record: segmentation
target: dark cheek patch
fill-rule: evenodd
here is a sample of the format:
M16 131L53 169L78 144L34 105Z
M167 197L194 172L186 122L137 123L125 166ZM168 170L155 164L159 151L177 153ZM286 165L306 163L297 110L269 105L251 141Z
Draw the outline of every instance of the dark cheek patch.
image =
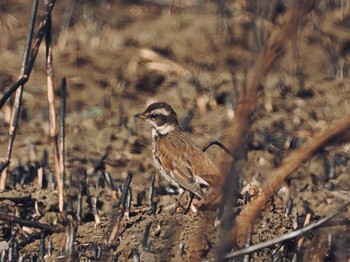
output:
M158 115L157 120L156 118L156 122L157 126L161 126L165 124L166 122L166 116L162 115Z
M168 116L169 120L168 121L172 123L176 122L177 117L176 114L172 114Z

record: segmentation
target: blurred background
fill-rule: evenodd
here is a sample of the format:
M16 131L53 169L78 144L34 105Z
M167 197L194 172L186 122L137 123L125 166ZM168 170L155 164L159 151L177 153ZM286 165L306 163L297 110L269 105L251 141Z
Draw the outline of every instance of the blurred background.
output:
M66 195L76 195L75 189L86 173L94 185L95 167L105 155L104 168L110 172L114 182L121 186L128 172L134 173L132 185L133 203L143 203L149 189L152 174L156 173L156 187L160 188L166 185L153 166L151 151L151 130L146 124L133 118L134 114L143 111L149 103L160 101L167 102L174 108L185 131L200 148L214 140L225 141L226 129L234 119L236 102L246 87L247 76L270 34L283 23L285 14L294 1L282 0L262 1L150 0L120 1L104 0L61 0L56 2L52 15L53 57L56 107L59 112L60 84L63 77L67 78L66 151L66 175L71 184ZM257 183L258 187L289 152L298 147L318 130L350 110L350 83L349 79L350 43L350 2L346 0L325 0L316 2L311 13L298 22L298 31L288 39L286 47L281 52L280 57L261 84L257 109L253 116L251 130L247 130L247 156L241 163L241 179L244 184ZM46 83L45 48L43 42L29 82L25 85L19 124L9 171L27 163L40 162L46 173L52 172L53 166L52 150L50 145ZM317 216L327 215L332 209L332 201L323 189L328 186L338 190L349 190L349 143L323 149L296 172L289 181L290 193L296 206L290 216L305 213L305 200ZM0 8L0 96L19 76L32 2L24 0L1 0ZM190 240L192 221L201 218L192 214L187 217L176 215L182 230L169 229L173 234L173 242L166 245L157 244L168 238L168 232L154 238L154 253L141 252L141 260L150 261L183 259L186 255L178 253L178 244ZM283 208L272 207L264 214L257 227L255 242L272 238L292 227L291 218L284 215ZM125 258L130 257L142 234L146 222L154 218L143 217L144 223L131 226L123 243L114 252ZM84 224L78 234L80 243L102 242L106 228L92 229L91 211L87 210ZM0 110L0 156L6 156L12 99ZM100 214L104 224L108 224L112 206L111 195L106 190L96 189L95 195L101 199ZM332 255L336 258L344 258L349 256L349 239L340 233L337 249ZM214 258L218 240L218 231L213 230L207 237L207 251L203 258ZM209 155L218 166L224 152L215 146L208 150ZM57 195L47 194L45 200L38 196L47 211L57 200ZM159 206L174 202L175 195L158 195ZM164 212L156 219L163 226L169 226L174 222ZM256 261L271 257L272 249L254 254ZM326 166L337 165L334 177L328 179ZM44 3L40 2L36 28L43 17ZM33 252L38 247L35 243L22 250L22 254ZM13 213L14 206L8 205L6 209ZM51 221L44 216L43 221Z

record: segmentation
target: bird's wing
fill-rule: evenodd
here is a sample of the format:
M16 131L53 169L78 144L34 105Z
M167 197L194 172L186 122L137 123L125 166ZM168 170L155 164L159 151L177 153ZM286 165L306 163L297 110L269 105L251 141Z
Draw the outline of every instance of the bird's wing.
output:
M188 138L181 133L181 140L185 141L186 145L189 151L193 152L190 154L185 156L189 164L190 162L192 172L198 181L205 181L205 183L199 182L199 183L216 187L222 187L224 182L224 178L220 171L207 155Z
M201 178L201 179L205 180L208 184L215 187L219 187L223 186L224 181L224 177L222 175L220 171L217 167L206 154L202 152L199 148L195 147L196 153L192 154L190 161L193 163L201 163L201 165L193 165L192 168L194 174L199 174Z
M195 194L201 198L204 198L204 194L201 188L200 184L207 185L209 184L203 179L201 179L194 174L193 169L190 163L190 159L186 153L188 149L187 147L192 145L186 141L177 137L177 139L170 139L167 136L160 139L158 143L156 152L156 156L162 165L165 171L182 187L190 191Z

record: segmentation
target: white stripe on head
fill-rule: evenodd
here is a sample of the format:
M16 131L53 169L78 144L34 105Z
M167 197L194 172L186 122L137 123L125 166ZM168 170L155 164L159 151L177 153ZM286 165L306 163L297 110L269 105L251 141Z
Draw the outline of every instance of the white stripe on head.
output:
M171 112L167 110L164 108L161 108L153 110L149 113L163 115L167 116L170 115Z

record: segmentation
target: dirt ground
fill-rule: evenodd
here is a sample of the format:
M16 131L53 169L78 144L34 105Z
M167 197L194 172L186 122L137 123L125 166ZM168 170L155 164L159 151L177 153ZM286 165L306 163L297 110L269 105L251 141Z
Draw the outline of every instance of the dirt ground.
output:
M49 129L46 84L45 46L43 41L31 76L24 89L22 110L10 165L8 187L0 195L0 211L29 220L62 227L63 231L45 236L45 261L66 261L69 224L73 219L76 230L73 256L75 261L215 261L222 244L223 227L214 225L217 211L204 211L172 214L165 208L177 200L176 189L169 187L154 167L151 154L151 129L144 122L134 119L133 115L144 110L148 104L157 101L167 102L175 109L187 135L201 148L213 141L225 141L226 129L234 119L234 108L240 94L244 92L247 72L252 68L268 34L277 28L291 1L227 1L224 16L213 1L173 1L171 6L157 4L151 1L132 3L117 1L76 1L60 0L54 7L52 22L56 112L59 112L61 79L67 77L66 149L66 212L58 212L58 194L52 175L54 168ZM246 157L239 160L241 189L255 188L247 194L242 194L231 210L239 211L250 193L259 191L259 187L287 155L305 142L317 131L350 112L350 7L347 1L318 1L311 13L299 22L298 32L290 37L278 60L261 85L258 100L258 107L251 119L251 129L247 130ZM337 142L322 148L294 172L262 211L253 228L251 240L252 244L275 238L294 229L297 222L303 225L306 214L311 214L311 221L333 214L345 201L332 194L336 192L348 195L350 188L350 143ZM19 77L32 1L6 0L0 3L0 95ZM319 229L307 234L298 252L313 261L347 261L350 257L349 226L334 226ZM6 262L6 248L14 242L19 244L19 256L28 262L39 258L40 236L28 242L24 241L40 230L0 220L0 253ZM250 261L291 261L296 253L296 241L288 241L251 254ZM130 209L123 217L118 237L109 244L107 242L117 215L120 192L128 173L133 173L130 194ZM13 98L0 110L0 156L6 158L10 112ZM225 152L214 145L206 152L218 166ZM154 174L156 212L150 215L149 211L151 181ZM86 186L82 199L82 213L79 222L75 215L78 207L80 186ZM36 171L43 168L46 184L39 188ZM110 188L104 178L104 172L110 173L116 190ZM350 210L337 215L338 221L349 221ZM92 206L96 199L100 223L96 223ZM44 15L41 2L37 25ZM286 211L288 203L292 208Z

